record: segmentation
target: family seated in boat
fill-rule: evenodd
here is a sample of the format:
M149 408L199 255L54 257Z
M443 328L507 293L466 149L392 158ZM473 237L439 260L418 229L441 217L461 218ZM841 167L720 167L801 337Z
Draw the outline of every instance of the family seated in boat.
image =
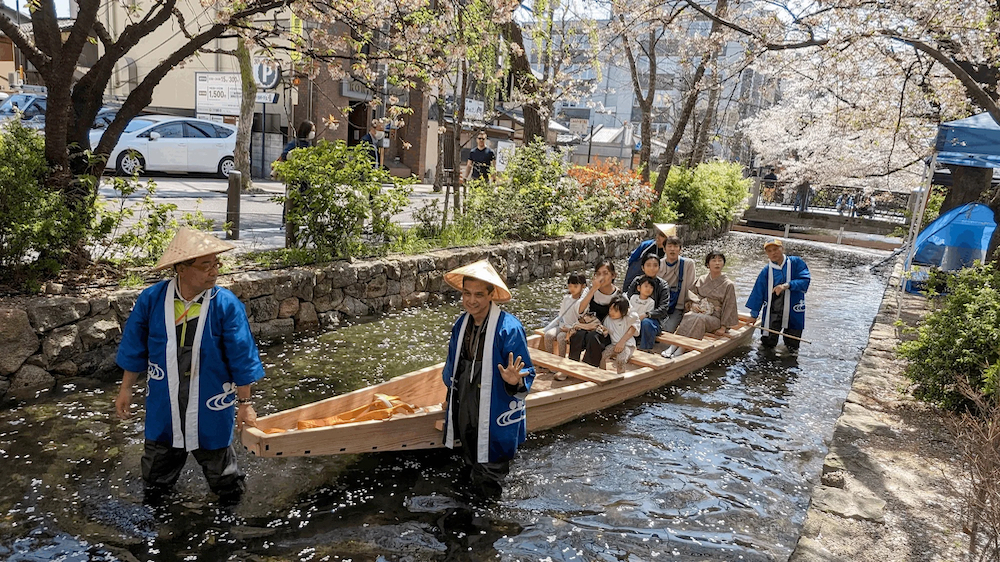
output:
M567 281L567 295L563 297L558 316L544 328L544 348L562 356L568 339L570 359L602 367L610 360L616 370L621 373L635 350L651 351L660 333L664 331L699 340L709 332L720 336L739 326L739 322L734 283L722 273L726 260L724 254L713 250L704 259L709 272L693 281L693 261L679 256L679 241L674 235L662 238L668 247L663 259L651 253L643 257L642 274L632 281L625 296L615 285L615 266L610 260L604 259L597 263L590 287L584 288L586 281L580 274L571 274ZM681 355L685 350L672 344L661 355L669 358ZM662 273L670 274L672 282L663 279Z

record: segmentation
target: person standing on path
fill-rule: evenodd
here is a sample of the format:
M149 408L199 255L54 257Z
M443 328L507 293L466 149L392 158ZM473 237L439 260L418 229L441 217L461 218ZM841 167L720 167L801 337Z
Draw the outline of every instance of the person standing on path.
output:
M493 166L496 159L495 153L487 145L487 135L485 131L482 131L477 134L477 147L470 151L463 177L469 179L474 180L482 178L490 179L492 174Z
M378 169L381 165L380 150L381 142L385 135L384 131L379 129L376 122L372 121L369 125L369 129L367 133L361 137L360 142L366 145L373 166Z
M237 504L245 491L244 475L238 468L233 447L233 429L257 425L251 398L252 385L265 375L242 302L230 290L216 286L219 266L218 255L233 248L231 244L199 231L182 227L174 237L153 271L172 267L177 275L145 289L139 296L126 323L115 362L124 370L121 388L115 401L116 414L122 419L130 418L134 385L140 373L146 373L147 386L144 453L140 464L148 502L155 503L174 487L190 452L201 466L210 487L224 506Z
M464 311L452 328L447 357L442 373L444 385L448 388L444 432L444 445L452 449L460 444L464 461L476 493L487 498L499 495L503 478L508 474L510 461L515 455L518 447L526 438L526 406L524 401L535 376L523 325L515 316L501 309L498 304L511 300L511 293L489 261L483 260L450 271L443 277L449 285L461 291Z
M810 273L805 263L800 257L784 255L782 240L775 238L765 241L764 248L769 261L759 274L746 305L755 321L763 309L764 319L762 326L783 335L782 339L789 351L796 352L799 348L801 337L804 329L806 305L804 298L811 280ZM773 349L778 343L778 333L762 332L761 343L765 349Z

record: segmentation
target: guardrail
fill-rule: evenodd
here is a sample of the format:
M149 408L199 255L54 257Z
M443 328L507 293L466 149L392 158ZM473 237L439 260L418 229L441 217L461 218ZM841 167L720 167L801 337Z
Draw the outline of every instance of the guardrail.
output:
M821 210L846 216L863 217L894 221L905 219L905 213L910 207L911 194L884 190L875 190L845 186L823 186L811 189L810 194L804 205L797 185L790 182L772 182L765 180L760 180L755 186L757 198L751 198L751 206L777 208L807 211L812 210Z

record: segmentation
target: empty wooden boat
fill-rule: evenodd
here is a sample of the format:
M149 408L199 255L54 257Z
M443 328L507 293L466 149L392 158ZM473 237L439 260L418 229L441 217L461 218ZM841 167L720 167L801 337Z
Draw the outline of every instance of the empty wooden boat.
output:
M437 448L443 447L444 402L447 394L441 377L442 363L399 376L382 383L259 418L256 426L242 431L242 444L253 454L264 457L345 454ZM657 351L672 343L688 351L678 358L666 359L655 353L635 352L626 371L620 374L561 357L539 349L542 338L536 334L529 338L531 358L538 373L526 399L528 432L539 431L555 427L587 414L622 402L669 383L706 366L749 342L754 330L751 317L740 316L740 327L723 338L708 334L703 341L670 334L661 334ZM554 380L557 373L569 375L565 381Z

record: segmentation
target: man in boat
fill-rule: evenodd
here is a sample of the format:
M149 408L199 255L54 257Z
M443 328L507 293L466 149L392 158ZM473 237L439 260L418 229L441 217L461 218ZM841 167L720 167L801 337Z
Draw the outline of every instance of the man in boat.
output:
M486 498L501 492L501 481L509 470L509 463L526 437L526 409L524 400L534 379L535 371L530 358L524 328L517 318L500 308L497 303L510 301L511 294L497 272L485 259L454 270L445 275L445 282L462 292L462 305L465 311L454 324L449 342L447 359L442 374L444 383L448 388L445 434L445 447L453 448L460 442L465 463L470 470L473 484Z
M654 238L641 242L639 246L633 251L628 260L626 272L622 288L623 292L627 292L635 279L644 274L643 270L646 256L655 255L659 258L663 258L664 254L664 250L663 245L668 236L676 236L676 225L672 224L660 224L654 223Z
M804 298L810 283L810 273L804 261L800 257L784 255L782 239L774 238L765 241L764 248L769 261L759 274L746 305L755 321L763 309L764 319L762 326L771 332L762 332L761 343L765 349L773 349L777 344L780 333L787 349L795 353L799 348L801 336L803 332L806 306Z
M683 318L688 291L693 289L696 278L696 265L693 259L681 257L682 243L675 230L666 237L663 244L664 255L660 263L659 276L668 285L670 292L670 303L667 310L667 314L661 323L663 331L671 333L675 331Z
M219 272L218 255L234 247L204 232L184 228L180 229L153 270L173 268L175 276L145 289L139 296L125 326L116 361L124 371L122 386L114 403L119 418L129 418L134 385L140 373L146 373L147 386L144 453L141 460L141 470L146 489L146 500L154 503L173 487L180 475L189 452L193 454L221 505L236 505L244 493L244 474L239 470L232 445L234 422L239 429L257 422L251 399L252 384L265 376L243 303L229 290L215 285Z

